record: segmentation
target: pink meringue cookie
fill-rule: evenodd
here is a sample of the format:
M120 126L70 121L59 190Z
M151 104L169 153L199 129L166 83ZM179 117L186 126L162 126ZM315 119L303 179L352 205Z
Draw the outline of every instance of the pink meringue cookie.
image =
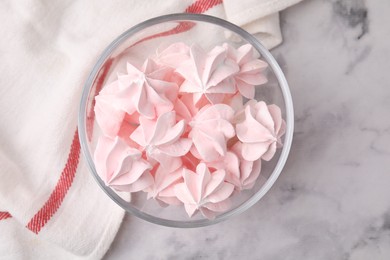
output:
M235 185L235 190L240 191L252 188L259 176L261 171L261 159L254 161L248 161L244 159L241 155L241 143L237 142L232 148L232 149L227 152L225 156L220 157L218 161L207 163L208 168L221 169L225 169L226 173L225 181Z
M176 70L180 74L184 77L185 80L180 87L180 92L193 93L194 103L197 104L203 95L213 104L220 103L223 99L225 93L235 93L236 89L232 81L231 76L239 71L238 65L231 60L226 58L227 56L225 48L218 46L216 47L207 54L203 49L196 45L192 45L190 49L190 59L182 63Z
M255 96L255 86L263 84L267 82L267 79L263 71L268 67L267 63L257 58L254 51L253 47L249 44L243 45L237 49L236 49L226 43L222 46L227 49L227 53L229 58L235 61L239 66L239 72L234 75L235 83L238 90L243 96L249 99L253 99Z
M225 170L217 170L211 174L205 163L200 163L196 169L196 173L187 169L183 169L184 183L177 184L174 189L175 194L180 201L184 203L185 210L190 217L198 210L206 217L210 219L214 218L217 212L222 212L228 210L231 205L229 198L234 189L233 185L224 181L225 177Z
M172 69L168 67L159 67L152 59L147 59L144 64L141 71L129 63L127 63L127 74L118 76L118 80L121 85L121 90L117 95L117 102L128 114L132 114L136 111L141 115L150 119L152 119L161 114L172 110L173 106L172 101L177 97L178 86L173 82L166 81L166 76L173 72Z
M102 91L95 97L96 103L94 108L94 112L96 117L97 122L104 135L113 138L119 136L128 143L131 147L137 147L129 138L130 135L134 130L139 123L139 114L136 112L130 115L125 112L121 107L120 103L121 104L116 96L121 90L118 81L114 81L114 82L102 89Z
M116 105L115 98L116 93L120 90L119 86L118 81L115 81L105 86L95 98L95 102L94 111L96 120L102 131L104 135L114 138L117 134L121 126L124 119L126 113L122 109Z
M147 198L149 199L153 198L160 202L161 206L172 205L178 205L182 204L180 200L178 200L174 192L174 186L179 183L183 182L182 171L183 170L181 166L177 169L169 173L164 167L158 166L154 173L154 181L153 185L144 190L144 191L148 193Z
M153 183L153 178L149 171L152 167L149 163L141 158L141 152L138 150L130 147L118 137L113 139L111 138L103 136L99 138L94 155L94 159L97 172L107 186L109 186L119 191L135 192L140 191L152 185Z
M156 121L150 120L143 117L140 118L140 126L131 134L130 138L141 146L146 152L147 157L155 160L161 164L165 169L176 169L178 164L181 165L181 161L180 157L188 153L192 145L192 141L187 138L183 138L182 135L185 129L185 121L181 120L176 123L176 113L173 111L160 115Z
M240 163L239 159L236 154L230 151L227 151L225 155L220 157L215 161L210 162L206 162L207 167L217 170L222 169L224 169L226 173L226 178L225 176L226 181L234 185L235 185L236 190L238 187L241 187L241 183L239 182L240 172L240 168L239 170Z
M261 158L267 161L271 160L275 153L278 146L282 146L281 137L285 132L285 123L282 118L280 108L275 105L269 105L268 107L264 101L256 102L255 99L247 102L245 109L245 119L236 125L236 131L238 139L242 142L242 157L248 161L254 161Z
M215 161L220 156L224 156L227 149L227 140L235 136L235 131L233 126L230 122L234 115L233 109L227 105L223 104L218 104L214 105L209 105L202 108L195 116L189 124L192 128L190 131L189 136L193 141L195 150L191 148L191 152L195 157L199 157L205 161Z

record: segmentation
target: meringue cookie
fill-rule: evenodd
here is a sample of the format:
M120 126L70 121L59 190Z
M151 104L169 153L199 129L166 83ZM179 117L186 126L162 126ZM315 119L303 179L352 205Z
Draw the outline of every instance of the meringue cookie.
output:
M222 47L226 48L228 57L236 62L239 66L239 72L234 75L235 83L237 89L241 95L249 99L253 99L255 96L255 86L263 84L267 82L267 79L263 71L268 67L267 63L257 58L254 54L254 50L252 45L248 44L244 45L237 49L225 43Z
M180 200L178 200L174 192L174 186L179 183L183 182L182 171L181 167L171 172L167 172L167 170L161 166L157 166L154 175L154 184L143 191L148 192L147 199L151 199L152 198L157 200L162 203L162 205L166 204L171 205L178 205L182 204Z
M136 148L138 146L128 138L131 134L139 123L139 114L136 112L130 115L120 108L121 99L117 99L116 95L121 92L121 90L118 81L115 81L109 85L102 90L95 98L96 102L95 104L94 111L96 118L98 124L104 135L113 138L119 136L132 147Z
M271 160L276 151L276 148L282 146L281 137L285 132L285 123L282 118L280 108L275 105L269 105L268 107L264 101L256 102L255 99L247 102L245 109L245 117L244 121L236 125L236 131L238 139L242 142L242 157L248 161L254 161L261 158L267 161Z
M221 169L225 169L226 173L226 177L225 180L235 186L235 190L239 191L249 189L253 187L260 174L261 170L261 159L254 161L249 161L245 160L242 156L242 144L238 141L226 154L225 156L221 157L216 161L207 163L208 168Z
M195 116L189 124L192 127L189 133L189 137L193 140L195 150L191 148L191 152L195 157L199 157L205 161L215 161L220 156L224 156L227 149L227 140L235 135L235 131L234 128L230 122L234 115L233 109L227 105L223 104L218 104L214 105L209 105L202 108Z
M210 219L214 218L217 212L222 212L227 210L231 207L229 198L235 188L231 183L224 182L225 176L225 170L218 170L210 174L210 171L204 163L200 163L196 169L196 173L187 169L183 169L184 183L177 184L174 189L175 194L180 201L184 203L185 210L190 217L198 210L206 217Z
M149 171L152 167L149 163L141 158L141 152L138 150L130 147L124 142L117 137L113 139L111 138L103 136L99 138L94 155L94 159L97 172L107 186L109 186L119 191L138 192L152 185L153 183L153 178Z
M147 157L155 160L161 164L165 169L171 169L181 163L180 157L188 153L192 145L191 139L181 137L185 129L185 123L183 119L176 123L176 113L173 111L160 115L157 119L157 121L150 120L143 117L140 118L140 126L131 134L130 138L141 146L146 152Z
M144 64L142 70L138 69L131 64L127 62L127 74L118 76L118 80L121 85L121 90L117 95L117 101L120 105L128 114L132 114L136 111L141 115L147 118L152 119L161 114L172 110L173 106L172 101L177 97L178 86L173 82L166 81L167 74L172 73L172 69L165 67L160 68L153 60L147 59Z
M206 53L203 49L196 45L192 45L190 49L190 59L182 63L176 70L176 71L183 76L185 80L180 87L180 92L194 93L193 98L196 105L203 95L213 104L220 103L223 99L225 93L235 93L236 89L233 84L231 76L239 71L238 65L226 58L227 56L225 48L218 46L208 53Z
M240 168L239 170L240 163L239 159L236 154L230 151L227 151L225 155L226 156L221 156L215 161L210 162L206 162L207 167L217 170L220 169L224 169L226 173L226 178L225 176L226 181L236 186L236 187L240 187L241 185L239 181L236 180L239 179L240 175Z

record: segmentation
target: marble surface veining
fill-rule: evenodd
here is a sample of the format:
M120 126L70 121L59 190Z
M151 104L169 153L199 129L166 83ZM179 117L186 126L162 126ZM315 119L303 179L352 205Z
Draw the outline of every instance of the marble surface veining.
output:
M283 44L272 51L285 73L290 85L295 107L295 134L290 157L279 179L263 199L245 213L217 225L196 229L176 229L157 226L127 215L121 229L105 259L292 259L341 260L390 259L390 58L390 1L336 0L307 0L281 13L281 22L284 38Z

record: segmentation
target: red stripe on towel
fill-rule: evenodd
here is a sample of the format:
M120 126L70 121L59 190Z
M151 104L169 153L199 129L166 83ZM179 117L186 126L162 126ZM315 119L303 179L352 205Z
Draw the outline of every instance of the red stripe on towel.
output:
M213 7L217 5L222 4L223 1L221 0L198 0L187 8L186 8L185 12L188 13L202 13Z
M51 218L55 213L60 206L73 182L79 161L80 151L80 145L78 135L78 131L76 130L65 167L64 168L56 185L49 198L41 209L35 214L26 227L38 235L41 229Z
M193 23L195 22L181 22L175 27L174 28L167 31L149 36L142 39L132 45L133 46L145 41L157 38L176 34L188 31L197 24ZM202 13L213 7L217 5L222 4L223 0L198 0L191 5L185 9L185 13Z
M4 220L12 217L10 213L8 212L0 212L0 220Z

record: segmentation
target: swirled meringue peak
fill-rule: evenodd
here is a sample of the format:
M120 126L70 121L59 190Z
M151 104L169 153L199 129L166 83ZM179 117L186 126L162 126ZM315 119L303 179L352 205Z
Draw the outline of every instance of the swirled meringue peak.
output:
M173 71L168 67L159 67L152 59L147 59L144 64L141 70L138 69L130 63L127 63L127 74L118 76L120 83L124 86L122 92L118 95L118 99L125 99L126 102L123 102L123 108L127 113L131 114L136 111L141 115L147 118L153 119L159 114L172 110L173 105L171 101L175 99L178 88L175 82L170 82L165 80Z
M192 45L190 49L190 59L182 63L176 70L180 74L184 77L184 81L180 87L180 92L193 93L194 103L198 103L203 95L213 104L222 102L225 93L235 93L236 91L235 87L232 81L232 76L240 70L237 64L227 58L227 52L223 47L219 46L215 47L214 49L207 53L202 48L197 45Z
M162 206L169 205L180 205L181 203L179 199L175 196L174 189L175 185L183 181L182 172L182 167L179 167L171 172L167 172L167 170L161 166L157 166L157 167L153 174L154 178L154 182L152 186L151 186L144 190L148 193L147 198L150 199L152 198L157 200Z
M94 155L96 171L105 184L118 191L146 193L147 199L155 200L162 206L176 205L184 208L190 218L199 211L205 217L211 219L231 208L231 197L237 196L243 190L248 190L263 184L265 177L260 174L263 161L271 160L277 149L282 146L282 137L285 132L285 125L280 108L254 99L256 86L267 83L265 71L267 64L256 56L254 49L249 45L244 45L238 48L225 44L206 50L197 45L190 46L180 42L158 49L155 55L146 59L140 68L128 62L126 74L118 74L117 79L105 86L96 97L94 109L97 123L101 129Z
M231 204L228 199L234 190L234 186L232 184L225 182L225 170L220 170L216 171L211 174L205 163L200 163L196 169L196 173L187 169L183 169L183 173L184 183L180 183L176 185L174 191L178 199L184 203L185 210L190 217L198 210L206 217L210 219L214 218L216 212L223 212L229 209Z
M239 141L235 144L231 148L224 157L220 157L217 161L207 163L208 167L216 169L224 168L226 172L226 176L225 180L230 183L234 185L236 190L239 191L249 189L253 187L260 174L261 168L261 159L254 161L249 161L245 160L242 156L242 145Z
M112 138L101 136L98 141L94 156L96 170L99 175L107 185L121 191L135 192L140 191L152 185L153 183L153 178L149 171L152 167L149 163L141 158L141 152L138 150L130 147L118 137L111 139Z
M277 146L282 146L281 137L285 132L285 124L281 114L280 108L275 105L267 106L264 101L257 102L253 100L248 102L245 108L245 117L244 121L236 125L237 138L242 142L242 155L245 160L254 161L261 158L267 161L271 160L275 153Z
M249 99L253 99L255 96L255 86L263 84L267 82L267 79L263 71L268 67L267 63L257 58L255 54L256 53L253 48L252 45L248 44L242 46L236 49L231 46L227 44L222 45L227 51L227 56L238 64L240 70L233 77L235 82L235 86L241 95Z
M164 168L169 169L176 166L181 163L180 157L185 155L191 147L192 143L191 139L182 137L182 135L185 129L185 121L181 120L176 123L176 115L173 110L162 115L155 121L140 117L140 126L131 134L130 138L140 145L146 153L147 157L155 160L161 164Z
M224 156L227 149L227 140L235 135L235 131L233 126L230 122L234 115L234 111L230 106L223 104L218 104L214 105L209 105L202 108L195 116L193 120L188 124L192 127L189 136L193 141L196 151L192 150L193 155L200 158L205 161L214 161L220 156Z

